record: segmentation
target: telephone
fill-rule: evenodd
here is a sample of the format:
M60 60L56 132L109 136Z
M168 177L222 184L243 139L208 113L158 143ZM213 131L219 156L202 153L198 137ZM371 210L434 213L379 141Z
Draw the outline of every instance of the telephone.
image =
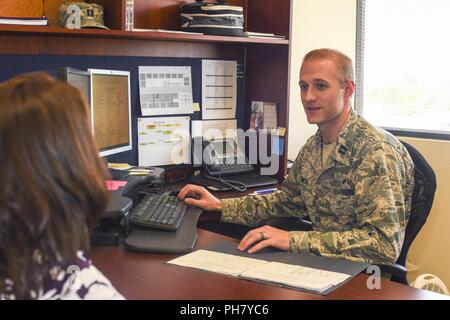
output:
M140 201L140 193L143 188L149 185L157 185L161 186L163 183L165 170L157 167L144 167L150 174L139 176L129 175L129 172L125 170L119 170L109 169L114 180L123 180L127 181L123 188L110 191L110 197L107 209L95 228L91 235L91 240L94 245L117 245L119 241L119 234L122 228L127 236L130 232L129 225L126 218L131 207L136 203Z
M206 171L206 174L210 176L219 176L245 173L254 171L254 167L249 162L245 155L239 148L234 138L221 138L210 141L203 139L202 145L203 147L203 165Z
M136 201L140 200L140 192L143 187L149 185L159 185L159 186L163 184L165 171L163 168L155 167L145 167L151 172L147 175L139 176L129 175L124 179L128 182L123 188L121 193L122 195L131 199L136 202Z
M209 141L200 136L193 137L193 159L194 165L202 164L205 170L203 173L191 177L191 182L202 185L211 190L218 191L224 191L233 190L241 192L245 191L249 187L257 187L276 184L278 181L273 178L257 174L255 168L249 162L246 156L238 146L234 138L226 138L216 139Z

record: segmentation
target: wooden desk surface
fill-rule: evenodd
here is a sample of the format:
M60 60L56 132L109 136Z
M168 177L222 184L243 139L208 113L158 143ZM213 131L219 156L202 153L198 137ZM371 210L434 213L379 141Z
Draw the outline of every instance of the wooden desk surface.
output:
M175 255L136 253L127 251L122 247L94 247L91 256L94 263L111 281L118 291L128 299L195 300L239 300L243 299L254 300L298 300L309 299L313 300L328 299L448 299L449 297L395 283L381 279L381 289L369 290L366 285L367 275L361 274L357 276L348 283L326 296L277 287L194 269L165 264L166 261L173 259ZM195 249L204 248L223 241L233 241L238 242L234 239L199 229L199 238Z

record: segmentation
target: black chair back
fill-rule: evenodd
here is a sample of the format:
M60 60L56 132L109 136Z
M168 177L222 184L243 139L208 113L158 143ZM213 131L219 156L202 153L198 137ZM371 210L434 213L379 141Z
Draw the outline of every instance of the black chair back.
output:
M404 243L399 257L396 263L405 266L408 251L413 241L425 223L426 221L432 206L437 185L435 173L424 157L420 153L419 151L409 144L403 141L401 142L406 148L411 157L414 164L414 186L412 200L410 217L406 227Z

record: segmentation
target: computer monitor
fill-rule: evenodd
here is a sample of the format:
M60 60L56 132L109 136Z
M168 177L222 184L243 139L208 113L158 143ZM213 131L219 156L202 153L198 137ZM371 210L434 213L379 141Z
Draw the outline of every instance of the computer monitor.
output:
M132 150L131 106L130 91L130 72L124 71L93 69L89 69L91 83L90 87L91 120L94 136L100 151L100 156L104 157L125 151Z
M90 107L91 115L91 127L102 157L125 151L132 150L131 125L130 88L130 72L107 70L91 69L87 71L69 67L63 67L58 70L58 77L80 90L85 97Z
M63 80L77 88L84 96L90 106L90 100L91 94L90 89L91 85L90 74L88 71L78 69L69 67L63 67L58 70L58 77Z

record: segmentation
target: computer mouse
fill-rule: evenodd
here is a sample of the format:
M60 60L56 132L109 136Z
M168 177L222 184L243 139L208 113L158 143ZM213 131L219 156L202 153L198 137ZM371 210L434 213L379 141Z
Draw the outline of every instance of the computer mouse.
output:
M184 198L187 199L185 198L190 198L198 200L200 199L200 196L198 195L188 195Z
M178 197L178 195L180 191L181 190L174 190L170 192L169 195L172 196Z
M170 196L173 196L178 197L178 193L179 195L180 190L174 190L169 193ZM188 194L185 198L192 198L198 200L201 198L197 195L192 195Z

